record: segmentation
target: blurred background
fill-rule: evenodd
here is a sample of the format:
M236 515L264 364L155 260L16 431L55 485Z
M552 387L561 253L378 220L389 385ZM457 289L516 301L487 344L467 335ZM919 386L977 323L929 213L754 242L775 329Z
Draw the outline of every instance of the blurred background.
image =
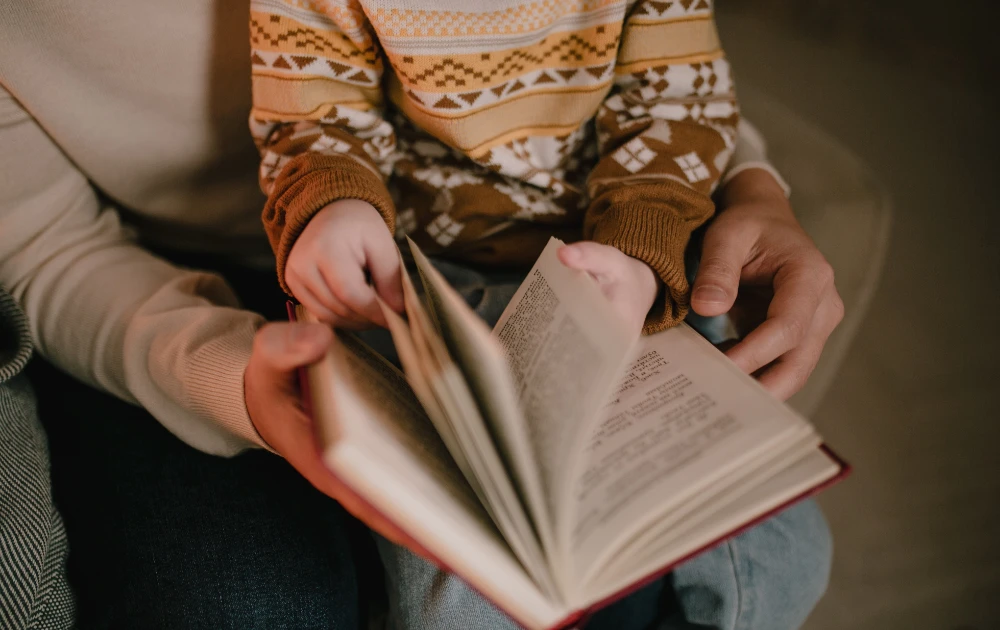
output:
M825 159L810 159L811 146L830 143L821 153L856 163L857 173L826 192L834 201L813 224L819 245L842 259L855 295L847 307L865 311L829 380L823 398L804 404L823 434L856 468L852 477L820 498L834 533L836 556L829 592L807 624L807 630L989 630L1000 628L1000 390L998 314L1000 310L1000 205L996 84L1000 22L992 16L993 0L968 0L958 3L895 0L717 0L719 27L741 90L754 97L745 112L768 136L780 170L790 171L794 205L815 214L817 192L809 189L824 178Z

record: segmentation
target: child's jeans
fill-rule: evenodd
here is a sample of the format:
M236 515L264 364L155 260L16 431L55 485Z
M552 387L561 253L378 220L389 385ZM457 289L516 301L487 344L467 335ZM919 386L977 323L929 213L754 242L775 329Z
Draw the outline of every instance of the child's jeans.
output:
M737 630L786 630L800 627L825 590L831 565L832 543L825 519L814 502L805 501L700 555L676 568L671 574L595 615L587 626L588 630L700 629ZM401 547L378 537L379 550L385 567L390 603L390 619L394 630L489 630L519 627L459 579ZM452 263L437 261L436 266L483 319L493 326L521 282L519 277L487 275ZM391 343L381 331L364 335L367 341L380 351L394 359ZM709 339L725 333L726 321L714 318L708 322Z

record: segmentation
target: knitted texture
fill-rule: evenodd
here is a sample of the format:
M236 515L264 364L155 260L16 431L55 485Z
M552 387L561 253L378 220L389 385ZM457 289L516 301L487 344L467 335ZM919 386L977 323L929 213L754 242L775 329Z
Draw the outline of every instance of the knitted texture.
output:
M471 0L431 4L391 0L255 0L250 6L254 104L250 126L261 155L260 185L269 197L263 219L277 258L282 285L285 260L298 234L317 211L335 199L360 198L376 206L398 238L408 235L429 253L474 263L530 265L549 234L608 243L652 266L666 286L647 321L647 333L679 322L686 314L689 288L683 270L683 253L692 231L712 216L711 197L733 152L739 115L729 65L721 49L709 0Z

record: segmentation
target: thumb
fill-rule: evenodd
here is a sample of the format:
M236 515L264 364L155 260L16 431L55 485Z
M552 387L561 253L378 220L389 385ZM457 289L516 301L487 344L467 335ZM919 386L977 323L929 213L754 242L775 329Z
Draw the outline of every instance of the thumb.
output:
M295 377L295 370L316 362L326 354L333 340L332 329L324 324L308 322L267 323L256 333L253 352L263 376L275 383L281 383Z
M582 241L561 247L557 252L560 261L569 268L587 272L596 277L603 275L614 269L616 261L621 257L620 252L612 247L589 241Z
M750 250L751 242L738 232L726 229L727 225L721 222L711 226L705 235L700 262L693 287L691 298L691 307L697 313L703 316L715 316L728 312L732 307L737 296L742 269Z

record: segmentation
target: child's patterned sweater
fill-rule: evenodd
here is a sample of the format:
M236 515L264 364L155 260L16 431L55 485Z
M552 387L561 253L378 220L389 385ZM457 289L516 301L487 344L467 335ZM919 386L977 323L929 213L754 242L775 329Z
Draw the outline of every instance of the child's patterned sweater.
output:
M647 333L677 323L685 316L689 298L682 257L692 231L713 214L711 197L733 151L739 114L729 67L721 49L709 0L252 0L250 27L253 75L251 127L262 156L260 180L268 199L262 216L277 258L280 282L291 247L313 214L335 199L354 198L371 202L398 236L407 234L429 252L479 264L530 265L551 234L568 240L589 239L608 244L651 265L666 285L647 321Z

